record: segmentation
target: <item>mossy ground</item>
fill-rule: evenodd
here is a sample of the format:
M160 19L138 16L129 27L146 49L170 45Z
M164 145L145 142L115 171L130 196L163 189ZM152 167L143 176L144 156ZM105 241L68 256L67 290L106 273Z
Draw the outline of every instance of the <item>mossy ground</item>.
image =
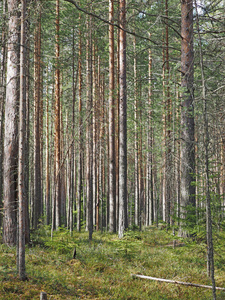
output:
M119 240L115 234L95 232L91 244L88 240L88 233L78 233L74 232L72 238L69 232L63 229L56 233L51 241L49 228L43 227L32 236L32 246L26 248L26 269L28 280L23 282L18 279L16 268L16 249L0 244L0 299L40 299L40 292L45 291L48 295L48 299L132 299L151 299L155 300L190 299L212 299L211 290L200 288L183 286L142 279L133 278L130 274L141 274L149 276L202 284L211 285L206 273L206 244L202 242L181 241L177 239L177 247L173 247L174 236L169 232L152 227L141 232L137 231L128 231L123 239ZM216 239L215 252L215 277L217 286L225 287L225 253L224 238L221 233ZM217 291L217 299L225 299L225 292ZM76 259L72 259L74 246L77 250Z

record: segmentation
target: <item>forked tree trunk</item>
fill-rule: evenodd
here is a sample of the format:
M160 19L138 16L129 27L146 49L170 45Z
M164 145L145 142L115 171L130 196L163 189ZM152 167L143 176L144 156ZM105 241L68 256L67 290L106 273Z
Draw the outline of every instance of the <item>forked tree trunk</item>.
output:
M18 172L17 168L18 150L18 101L19 97L18 93L19 89L18 83L19 77L19 72L18 68L19 64L19 51L18 47L19 43L19 33L18 28L19 24L18 19L18 0L8 0L8 11L9 15L8 26L8 44L7 67L7 79L5 109L5 120L4 143L4 159L3 166L4 164L3 177L3 194L4 204L3 211L4 215L3 220L3 242L9 245L16 245L17 218L17 176Z

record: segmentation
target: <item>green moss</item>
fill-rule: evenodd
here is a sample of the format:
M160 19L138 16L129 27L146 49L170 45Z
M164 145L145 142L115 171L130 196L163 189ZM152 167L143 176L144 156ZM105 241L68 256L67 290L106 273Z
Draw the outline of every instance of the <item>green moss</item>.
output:
M26 270L29 280L24 282L19 281L16 272L16 249L0 245L0 299L39 299L40 291L45 291L53 299L156 299L197 299L202 300L211 298L211 290L176 285L141 279L134 279L131 274L142 274L156 277L172 279L210 285L210 281L206 275L206 247L204 243L197 244L192 241L177 241L178 246L173 249L173 241L175 237L169 232L151 227L142 232L136 231L128 231L123 239L119 240L116 235L104 233L94 233L92 242L88 242L88 233L84 232L80 233L74 233L72 238L69 232L63 229L53 235L53 239L50 238L50 230L44 227L35 233L35 242L32 247L26 249ZM224 248L223 235L217 237L215 248L219 253L215 254L216 278L218 286L225 286L225 272L224 268L225 252L220 250ZM217 299L224 299L224 292L217 291ZM72 259L74 246L77 250L77 259Z

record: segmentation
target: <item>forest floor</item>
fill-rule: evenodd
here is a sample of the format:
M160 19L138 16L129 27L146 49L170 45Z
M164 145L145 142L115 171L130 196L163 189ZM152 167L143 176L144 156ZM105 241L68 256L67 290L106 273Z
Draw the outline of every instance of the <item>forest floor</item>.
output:
M26 269L28 280L23 282L18 279L16 268L16 249L0 243L0 299L8 300L13 299L40 299L40 293L43 291L47 293L48 299L125 299L151 299L155 300L184 299L198 300L205 299L212 299L212 293L210 289L200 288L136 278L132 277L132 274L140 274L155 277L207 285L212 285L207 277L206 266L206 246L204 241L182 240L174 237L172 233L152 227L148 228L143 231L127 231L124 238L119 240L116 234L93 232L93 242L88 242L88 232L79 233L74 232L72 238L69 232L63 229L56 233L55 232L52 241L50 235L50 229L42 226L32 237L32 245L26 248ZM225 287L225 237L223 232L218 232L214 238L215 250L215 278L217 286ZM217 299L225 299L225 291L217 291ZM76 249L76 259L73 259L74 246ZM176 238L176 247L172 246Z

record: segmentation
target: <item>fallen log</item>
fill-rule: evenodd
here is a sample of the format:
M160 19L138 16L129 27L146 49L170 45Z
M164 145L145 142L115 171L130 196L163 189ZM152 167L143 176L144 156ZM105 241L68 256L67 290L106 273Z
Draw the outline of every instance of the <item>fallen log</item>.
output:
M212 286L197 284L193 283L185 282L174 280L165 279L161 278L157 278L143 275L133 274L131 275L134 277L136 277L146 279L158 281L169 283L175 284L179 284L187 286L192 286L196 287L207 288L212 289ZM216 287L217 290L221 290L225 291L225 288L220 287Z

